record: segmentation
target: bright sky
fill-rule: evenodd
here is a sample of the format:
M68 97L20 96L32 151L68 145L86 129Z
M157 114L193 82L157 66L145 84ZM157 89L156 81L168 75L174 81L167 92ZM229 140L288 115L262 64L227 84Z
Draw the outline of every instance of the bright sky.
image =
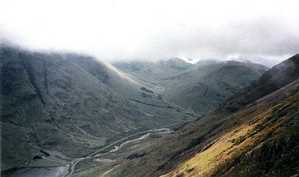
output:
M0 39L12 41L24 46L35 49L46 49L65 50L89 53L95 55L104 60L113 60L139 58L151 59L175 56L197 58L228 57L277 58L299 52L299 1L294 0L186 0L0 0Z

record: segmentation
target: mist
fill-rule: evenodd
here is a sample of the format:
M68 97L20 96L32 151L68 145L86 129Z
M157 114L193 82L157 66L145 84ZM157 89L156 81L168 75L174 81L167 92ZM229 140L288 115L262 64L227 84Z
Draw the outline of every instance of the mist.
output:
M220 59L225 60L230 59L247 60L272 65L283 60L299 51L299 16L297 12L298 2L289 0L242 1L232 0L221 2L215 0L209 1L180 1L176 0L156 1L131 0L125 1L116 0L104 1L91 0L87 1L80 0L75 2L66 0L62 1L57 0L47 1L30 0L26 1L9 0L0 2L0 42L5 43L14 43L33 50L42 50L65 51L94 55L101 60L111 62L129 60L147 60L151 61L173 57L190 58L195 60L208 59Z

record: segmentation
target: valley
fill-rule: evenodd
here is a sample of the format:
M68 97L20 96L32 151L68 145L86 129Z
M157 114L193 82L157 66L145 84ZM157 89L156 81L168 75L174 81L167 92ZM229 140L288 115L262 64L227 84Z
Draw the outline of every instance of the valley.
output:
M187 63L179 58L172 58L154 62L127 62L105 63L91 56L72 53L48 53L36 52L14 47L6 46L0 48L1 86L1 142L2 148L1 175L5 177L177 177L268 177L272 176L285 177L294 177L299 175L298 139L299 97L299 54L295 55L270 68L255 63L236 61L200 61L194 64Z
M84 157L77 158L73 159L58 155L54 153L48 152L50 156L42 157L33 164L37 165L40 163L45 163L45 161L55 161L65 165L60 167L50 167L34 166L26 168L17 169L8 176L15 177L27 177L31 176L40 177L67 177L76 176L75 171L82 170L81 168L77 169L77 166L80 166L80 163L86 163L86 161L93 163L101 162L104 163L111 163L112 168L110 170L106 171L101 175L104 176L112 171L112 169L119 165L115 165L115 161L119 161L120 156L115 159L115 154L122 150L124 148L129 148L133 143L136 147L136 144L142 144L144 140L151 136L162 136L165 134L169 134L174 132L168 128L164 128L160 129L156 129L140 132L121 139L103 147L92 153ZM107 157L112 157L112 159L107 159ZM105 158L100 158L105 155ZM131 153L131 150L128 152Z

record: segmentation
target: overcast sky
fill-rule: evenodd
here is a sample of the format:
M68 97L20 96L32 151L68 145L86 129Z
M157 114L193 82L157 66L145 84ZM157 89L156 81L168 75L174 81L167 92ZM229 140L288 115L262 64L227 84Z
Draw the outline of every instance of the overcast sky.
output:
M103 60L110 61L124 59L149 59L166 58L174 56L197 58L243 58L255 60L268 59L269 63L277 62L285 57L299 52L299 1L295 0L204 0L82 0L0 0L0 41L8 40L33 49L45 49L64 50L89 53Z

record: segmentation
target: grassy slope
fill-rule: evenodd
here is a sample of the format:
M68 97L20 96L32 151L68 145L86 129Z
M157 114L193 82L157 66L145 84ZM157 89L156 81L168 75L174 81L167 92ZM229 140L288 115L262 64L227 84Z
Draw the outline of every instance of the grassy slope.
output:
M299 134L299 81L298 81L268 96L255 105L250 106L237 112L230 117L231 126L210 144L199 152L179 165L169 173L162 177L173 177L193 176L204 177L213 176L246 177L253 176L291 176L298 173L299 167L299 142L298 144ZM281 96L285 93L288 96ZM284 97L276 100L280 96Z
M299 81L297 80L299 75L298 54L275 66L268 71L258 80L255 83L234 96L225 103L223 109L217 111L215 117L219 120L225 120L220 131L214 131L210 140L204 141L200 138L198 149L185 154L181 159L183 163L177 163L177 167L164 176L225 176L229 177L280 176L294 176L298 175L298 136L298 119L299 115L298 110ZM207 117L212 122L216 121L212 118ZM197 126L200 131L202 126L200 124ZM236 113L230 114L231 111Z

